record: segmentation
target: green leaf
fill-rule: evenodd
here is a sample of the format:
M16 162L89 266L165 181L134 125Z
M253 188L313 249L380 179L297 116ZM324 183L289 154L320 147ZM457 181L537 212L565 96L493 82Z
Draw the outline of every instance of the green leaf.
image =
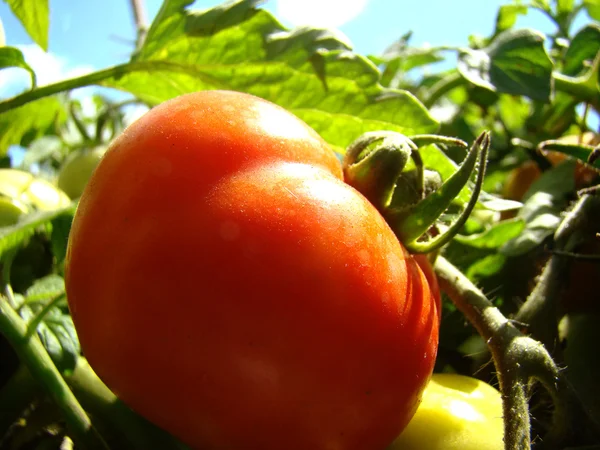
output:
M531 3L534 6L543 10L550 11L550 4L548 0L532 0Z
M438 172L444 182L449 178L457 171L459 166L451 159L435 144L432 144L421 147L419 150L425 168ZM462 204L466 204L471 196L471 190L467 184L456 197L456 202Z
M53 211L37 212L27 215L18 223L12 226L0 228L0 258L8 251L19 247L40 228L46 231L51 231L51 220L64 214L74 214L75 206L72 205L64 209Z
M600 0L584 0L583 4L588 13L591 18L597 21L600 21Z
M381 83L385 86L398 87L401 83L407 72L413 69L438 62L444 59L441 55L439 49L434 47L424 47L416 48L407 47L405 42L401 40L388 48L381 57L369 57L376 65L385 65L381 80Z
M566 161L545 172L539 179L534 182L524 197L525 202L517 217L525 222L526 226L520 235L506 243L499 251L508 256L515 256L524 254L542 244L546 238L553 235L561 221L561 214L568 202L568 195L573 192L575 188L574 179L575 161Z
M577 76L588 70L584 63L593 61L600 49L600 25L592 23L587 25L583 28L575 35L570 44L565 55L564 64L562 72L567 75L572 76Z
M382 87L379 81L380 72L370 60L352 52L346 38L338 32L306 28L288 31L267 11L255 8L257 1L245 0L230 2L205 11L193 12L184 9L191 2L171 0L165 2L150 30L145 44L130 66L124 68L120 76L106 80L101 84L130 92L149 104L155 104L182 94L207 89L227 89L251 93L280 105L304 120L338 150L343 149L364 132L384 129L410 135L435 131L438 125L424 106L411 93Z
M482 191L480 195L479 202L480 207L488 210L497 212L510 211L518 209L523 205L519 202L515 201L501 198L483 191Z
M73 322L70 315L57 306L52 306L46 309L43 304L36 303L28 304L27 303L20 308L19 312L21 316L26 322L30 322L39 320L38 314L42 313L43 315L36 328L38 334L44 346L59 370L63 373L68 373L74 370L77 360L81 353L81 349Z
M11 10L20 21L29 35L44 51L48 50L49 13L49 4L48 0L3 0L9 5Z
M55 97L47 97L20 107L0 114L0 130L4 130L0 135L0 156L6 155L8 148L12 145L19 145L25 136L43 136L46 130L58 124L64 123L67 116L64 108L61 102Z
M523 197L524 207L521 211L525 215L528 210L528 202L529 198L539 192L543 192L550 195L554 204L560 205L562 210L562 206L566 204L566 200L569 195L575 191L575 181L574 174L576 165L576 161L572 160L567 160L549 170L545 171L542 176L535 181Z
M52 219L52 230L50 238L51 241L52 253L58 265L62 265L66 257L68 240L75 210L73 209L69 209Z
M505 126L514 133L515 132L524 129L527 120L531 113L532 109L529 101L521 97L504 94L501 94L497 103L498 113Z
M12 47L0 47L0 69L8 68L12 67L16 67L24 69L28 71L30 75L32 84L32 90L36 85L36 77L35 73L31 67L27 64L22 53L19 49Z
M458 69L467 80L479 86L495 92L526 96L534 100L548 102L551 94L553 64L544 46L544 36L539 32L528 29L508 30L496 37L490 46L482 50L464 49L459 58Z
M531 201L524 207L531 207L532 211L528 211L529 218L526 227L521 235L510 241L501 248L502 253L509 256L515 256L523 254L542 244L545 239L554 233L560 223L560 214L547 193L542 192L538 192L531 197ZM520 216L525 220L526 214Z
M592 145L580 144L567 144L559 141L549 140L541 143L538 147L539 150L557 151L566 154L594 167L600 170L600 158L595 160L590 165L589 159L591 155L596 149L596 147Z
M65 293L65 287L64 280L60 275L52 274L37 280L30 288L28 288L25 294L25 302L27 303L46 302Z
M530 131L533 130L538 134L542 136L561 136L571 125L574 121L576 116L576 106L578 102L569 95L563 92L556 92L551 104L544 104L538 103L534 105L534 111L527 121L527 125Z
M479 278L489 277L498 273L503 267L507 258L505 255L498 253L493 253L478 260L469 266L466 272L467 277L472 280Z
M519 15L523 15L527 14L528 8L526 5L520 4L506 4L508 5L503 5L499 8L496 20L496 24L495 35L496 35L508 29L512 28L515 24Z
M574 0L557 0L557 12L559 16L566 16L570 14L573 10L574 6Z
M481 249L494 249L498 248L510 240L516 238L523 230L525 226L525 222L521 219L513 219L499 222L495 224L484 232L478 234L466 236L457 235L455 239L462 244Z

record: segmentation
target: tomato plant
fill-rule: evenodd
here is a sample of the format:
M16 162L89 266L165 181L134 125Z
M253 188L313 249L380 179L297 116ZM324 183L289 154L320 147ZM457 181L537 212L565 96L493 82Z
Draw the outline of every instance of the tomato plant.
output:
M556 448L585 449L600 445L600 368L596 355L600 245L600 87L600 13L597 0L504 1L491 21L453 7L469 29L490 31L466 36L455 46L415 25L414 34L433 42L420 46L408 29L386 48L364 56L350 41L365 35L374 14L360 14L347 37L331 29L284 26L271 7L252 0L233 0L198 11L190 0L167 0L144 11L144 0L127 3L136 25L126 37L132 52L117 63L105 65L111 52L103 34L119 21L81 28L85 17L72 8L67 22L78 25L78 54L63 54L58 37L66 6L46 1L0 1L0 385L0 448L163 449L358 449L462 447L499 448L501 423L504 449ZM482 421L466 422L442 406L455 397L469 404ZM55 71L38 69L56 54L72 78L53 80ZM485 399L481 404L468 395L470 386ZM390 18L403 6L388 4ZM440 19L450 26L457 20L445 14ZM88 13L101 1L85 2ZM499 395L481 380L498 385ZM385 20L376 24L385 36Z
M82 348L95 371L127 404L196 448L324 449L333 447L349 449L382 448L409 422L431 373L437 350L438 312L424 275L371 204L341 180L341 167L334 153L314 131L281 108L247 94L220 91L206 91L176 98L153 109L114 141L84 191L73 223L67 257L66 290ZM159 329L169 330L167 336L153 332ZM149 345L153 352L139 350Z

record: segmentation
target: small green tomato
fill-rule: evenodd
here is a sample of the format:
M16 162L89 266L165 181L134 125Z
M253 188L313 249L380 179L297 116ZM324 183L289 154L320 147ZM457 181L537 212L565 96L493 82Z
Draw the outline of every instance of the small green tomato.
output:
M58 179L58 185L72 200L80 197L88 181L103 155L106 149L103 147L94 147L96 148L76 151L68 155L60 169Z

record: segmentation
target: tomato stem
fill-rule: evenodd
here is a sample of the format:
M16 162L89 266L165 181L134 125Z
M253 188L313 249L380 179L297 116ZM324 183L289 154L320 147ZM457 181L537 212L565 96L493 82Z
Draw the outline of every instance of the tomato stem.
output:
M92 449L109 449L102 438L93 427L90 420L52 361L40 340L36 335L28 336L27 324L8 303L4 296L0 300L0 330L17 353L21 360L31 372L35 379L43 385L50 396L62 410L66 421L77 444L83 448Z
M555 406L552 427L544 439L560 447L574 437L571 430L583 430L595 434L599 432L573 391L564 373L560 371L544 345L531 337L525 335L515 327L515 322L507 319L461 271L441 256L436 259L435 270L441 289L445 292L487 343L495 365L503 399L506 450L526 450L531 448L528 397L530 381L538 380L552 397Z
M593 218L600 216L600 194L583 194L563 220L554 235L554 249L559 252L553 255L544 268L536 286L518 312L515 319L529 324L529 332L550 348L555 344L558 325L556 313L558 301L558 296L562 289L569 266L572 260L560 254L560 252L573 253L582 240L582 236L589 235L592 231L594 221ZM548 325L555 323L554 327Z
M518 359L507 357L507 351L511 342L516 343L520 339L534 349L541 361L551 361L550 365L553 365L551 357L540 344L527 337L523 336L513 325L460 270L440 255L436 260L435 269L441 288L450 298L488 344L496 367L503 399L505 434L505 450L530 450L530 427L527 397L525 393L526 386L520 376L521 372L518 366ZM558 376L558 370L555 366L551 376Z
M127 448L137 449L158 448L164 449L183 450L187 448L168 433L157 427L136 413L119 400L111 390L100 380L84 357L80 357L72 374L66 377L66 381L84 406L96 417L101 418L122 434L126 440Z
M391 200L397 180L409 160L415 153L417 148L406 136L393 132L382 131L365 133L353 142L346 151L343 163L345 181L359 191L377 208L381 211L387 207ZM369 149L374 143L378 144Z

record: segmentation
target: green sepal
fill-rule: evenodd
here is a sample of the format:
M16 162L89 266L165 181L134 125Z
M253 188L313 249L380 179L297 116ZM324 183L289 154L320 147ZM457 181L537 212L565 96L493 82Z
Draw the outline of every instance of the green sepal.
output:
M547 140L539 144L538 150L543 151L555 151L560 152L575 158L600 170L600 158L597 157L600 147L600 146L596 146L584 144L568 144L554 140Z
M448 242L455 235L465 222L476 204L483 181L490 142L489 132L484 132L477 138L459 169L439 188L409 210L395 210L391 209L386 212L386 218L399 238L411 253L427 253L439 248ZM471 198L456 220L443 232L428 241L418 241L422 236L426 234L450 205L461 190L470 181L473 171L477 172L477 177Z
M364 134L351 144L347 149L343 163L345 182L359 191L376 207L381 210L385 209L391 200L397 180L416 147L406 136L393 132L373 132ZM369 147L379 141L382 141L370 149Z
M468 144L464 141L458 138L451 137L438 135L422 134L424 135L418 135L410 136L410 140L419 148L427 145L434 144L466 148L468 147Z

